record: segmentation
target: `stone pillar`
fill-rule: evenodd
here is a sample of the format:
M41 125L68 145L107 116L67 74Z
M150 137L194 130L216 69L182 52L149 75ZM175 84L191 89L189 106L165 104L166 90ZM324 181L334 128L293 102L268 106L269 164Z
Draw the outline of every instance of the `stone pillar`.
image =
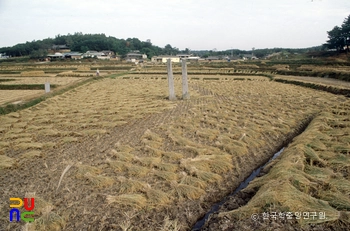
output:
M169 89L169 100L176 100L174 85L174 81L172 67L172 63L171 59L168 59L167 62L168 81Z
M47 82L45 84L45 92L48 93L50 92L50 84L51 83Z
M189 99L190 97L188 90L188 85L187 68L187 61L186 59L182 59L182 98L185 99Z

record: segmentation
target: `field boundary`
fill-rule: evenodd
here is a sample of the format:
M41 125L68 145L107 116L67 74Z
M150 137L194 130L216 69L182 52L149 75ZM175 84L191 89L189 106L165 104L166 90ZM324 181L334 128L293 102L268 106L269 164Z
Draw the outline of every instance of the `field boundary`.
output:
M45 88L45 84L5 84L7 85L0 84L0 90L44 90ZM53 88L57 88L58 85L56 84L50 84L50 87Z
M303 71L285 70L276 70L277 74L282 75L304 76L317 77L326 77L341 80L350 82L350 74L332 71L318 72L320 71Z
M295 85L309 88L317 90L325 91L331 93L339 95L343 95L347 97L350 97L350 89L344 89L331 86L327 86L319 84L312 83L300 81L293 80L277 79L275 77L274 81L287 84L291 84Z

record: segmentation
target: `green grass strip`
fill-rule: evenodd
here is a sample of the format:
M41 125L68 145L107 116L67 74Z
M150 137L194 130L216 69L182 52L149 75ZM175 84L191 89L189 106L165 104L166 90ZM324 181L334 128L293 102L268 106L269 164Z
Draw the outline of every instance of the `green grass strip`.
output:
M4 82L15 81L17 79L0 79L0 82Z
M129 74L129 70L128 72L125 72L113 74L106 76L106 78L110 78L114 79L118 77L121 77L125 75Z
M45 88L45 84L13 84L1 85L0 83L0 90L44 90ZM50 88L55 88L59 85L51 84L50 83Z

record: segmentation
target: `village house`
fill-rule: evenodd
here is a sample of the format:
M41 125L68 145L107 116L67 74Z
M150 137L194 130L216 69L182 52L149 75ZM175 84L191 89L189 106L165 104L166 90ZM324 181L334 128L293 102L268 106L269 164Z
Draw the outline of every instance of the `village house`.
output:
M225 60L229 61L236 60L240 60L241 58L240 57L235 55L230 55L232 56L227 56L226 55Z
M87 52L83 54L83 58L91 58L106 59L110 59L110 56L109 56L102 52L92 51L87 51Z
M66 53L64 54L65 58L70 59L76 59L74 60L81 59L83 57L83 53L75 52L68 52L70 53Z
M61 53L57 52L54 54L47 55L47 56L51 61L65 58L65 56Z
M160 56L153 56L151 60L152 62L157 63L166 63L169 58L172 62L176 63L179 63L180 61L180 57L178 56L172 56L162 55Z
M137 51L133 51L135 52L130 52L126 54L126 56L125 60L128 62L137 62L142 61L146 59L147 59L147 55L146 54L142 54Z
M54 45L51 47L52 48L48 50L48 53L54 54L55 53L66 53L71 52L70 48L66 45Z
M115 56L115 53L112 51L108 50L104 50L100 52L104 53L106 56L113 57Z
M0 53L0 59L6 59L10 57L5 54L7 53Z
M198 62L200 59L201 61L201 58L197 56L193 56L189 57L185 60L189 61L193 61Z
M192 56L189 54L177 54L176 56L180 58L180 60L185 59L187 59Z
M196 56L192 56L192 54L177 54L179 55L175 55L180 58L180 60L186 59L188 61L199 61L200 59L200 57Z
M100 51L102 52L94 51L88 51L84 53L72 51L70 52L63 53L59 52L55 52L54 54L50 54L46 56L51 60L51 61L61 59L73 59L75 60L85 58L91 58L104 59L108 59L108 60L112 58L115 60L119 60L119 56L118 58L113 51Z
M220 57L218 56L208 56L207 59L209 61L213 61L220 60Z
M244 54L242 57L243 60L254 60L259 59L257 57L252 54Z

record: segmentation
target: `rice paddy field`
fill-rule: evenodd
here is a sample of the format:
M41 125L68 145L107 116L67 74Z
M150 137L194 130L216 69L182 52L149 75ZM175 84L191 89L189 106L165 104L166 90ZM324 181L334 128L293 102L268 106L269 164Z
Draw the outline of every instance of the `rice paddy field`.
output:
M221 209L210 217L202 229L207 230L347 230L350 226L350 158L349 122L350 100L344 96L273 81L266 77L254 75L228 75L196 73L189 75L190 100L181 100L181 75L174 75L177 100L169 102L167 75L160 73L130 73L121 76L101 78L49 98L32 107L0 116L0 183L1 187L0 230L191 230L196 221L209 211L212 205L234 191L251 172L268 161L275 152L285 146L281 155L265 167L263 173L238 194L230 197ZM10 197L35 198L34 222L9 222ZM280 213L292 212L292 219L262 219L275 212ZM309 213L309 219L296 218L296 212ZM312 220L311 211L317 214Z

